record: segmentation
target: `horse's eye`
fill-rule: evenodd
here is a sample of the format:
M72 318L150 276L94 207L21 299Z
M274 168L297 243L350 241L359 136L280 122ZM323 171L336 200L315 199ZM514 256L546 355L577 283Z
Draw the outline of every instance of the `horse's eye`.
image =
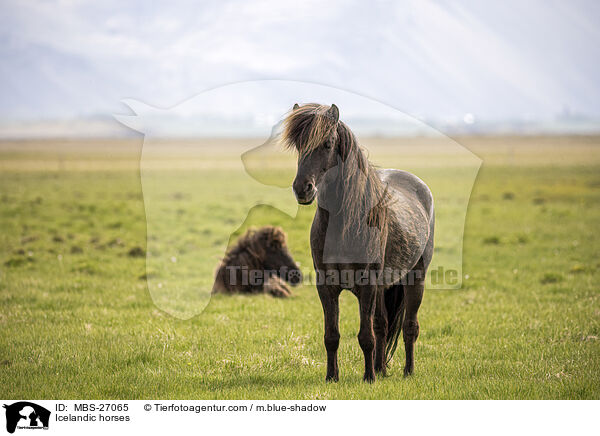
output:
M326 141L324 145L325 149L327 149L328 150L332 148L332 143L329 141L327 141L327 143Z

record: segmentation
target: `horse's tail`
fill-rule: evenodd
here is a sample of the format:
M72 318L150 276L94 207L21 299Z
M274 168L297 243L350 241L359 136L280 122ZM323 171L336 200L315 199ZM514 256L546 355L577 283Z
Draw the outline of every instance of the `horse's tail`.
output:
M404 316L405 308L404 288L402 284L396 284L385 290L384 298L388 319L386 354L386 364L390 362L395 352L400 334Z

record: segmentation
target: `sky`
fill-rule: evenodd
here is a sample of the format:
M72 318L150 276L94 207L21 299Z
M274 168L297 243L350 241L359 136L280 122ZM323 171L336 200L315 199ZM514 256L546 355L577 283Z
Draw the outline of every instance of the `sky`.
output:
M0 4L0 121L86 119L128 112L122 99L135 99L160 108L172 107L208 89L243 81L267 79L296 80L335 87L377 100L418 118L442 120L549 120L562 114L600 119L600 1L456 1L340 2L256 1L156 2L152 1L2 0Z

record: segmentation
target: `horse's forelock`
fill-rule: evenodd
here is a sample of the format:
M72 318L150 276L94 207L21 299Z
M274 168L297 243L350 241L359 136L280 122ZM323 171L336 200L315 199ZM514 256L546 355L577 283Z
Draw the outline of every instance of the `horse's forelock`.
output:
M270 240L278 243L282 246L286 246L286 235L282 228L280 227L270 227Z
M335 133L338 120L331 116L330 110L330 106L309 103L293 110L284 120L284 128L282 136L284 144L287 148L296 150L299 154L304 155L308 154L322 144Z

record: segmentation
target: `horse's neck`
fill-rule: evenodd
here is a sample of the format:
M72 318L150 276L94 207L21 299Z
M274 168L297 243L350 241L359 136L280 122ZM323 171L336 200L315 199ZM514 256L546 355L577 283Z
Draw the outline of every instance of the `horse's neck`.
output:
M317 200L319 207L329 212L329 215L340 215L340 212L343 208L343 196L342 191L338 189L337 185L333 183L322 187L318 192Z

